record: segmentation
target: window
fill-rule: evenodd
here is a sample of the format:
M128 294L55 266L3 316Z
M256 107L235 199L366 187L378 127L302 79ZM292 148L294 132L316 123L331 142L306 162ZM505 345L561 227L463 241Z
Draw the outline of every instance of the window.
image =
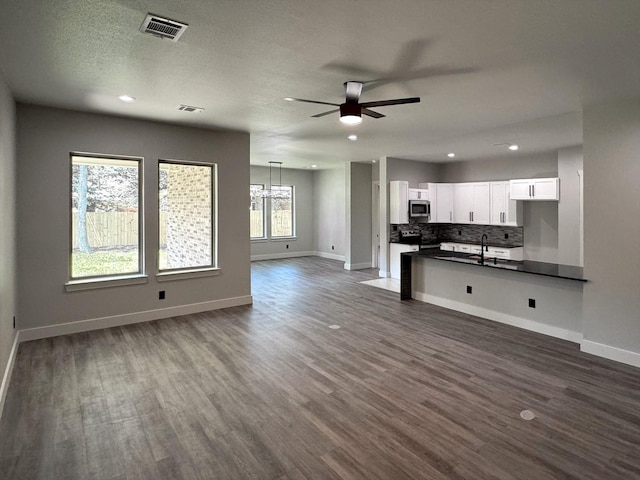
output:
M265 188L265 184L250 184L250 236L252 240L263 240L269 238L274 239L295 237L294 186L272 186L270 190ZM270 233L267 238L267 231Z
M265 218L265 198L262 196L264 188L264 184L250 184L250 239L263 239L266 237Z
M216 172L215 165L159 160L159 248L158 265L160 271L187 270L215 267L214 237L215 231L214 207Z
M293 186L273 186L272 191L276 195L269 199L271 204L271 238L284 237L294 237Z
M93 155L71 154L71 233L70 276L71 280L86 279L98 279L117 276L139 274L143 273L142 252L141 218L139 210L142 189L141 174L142 159Z

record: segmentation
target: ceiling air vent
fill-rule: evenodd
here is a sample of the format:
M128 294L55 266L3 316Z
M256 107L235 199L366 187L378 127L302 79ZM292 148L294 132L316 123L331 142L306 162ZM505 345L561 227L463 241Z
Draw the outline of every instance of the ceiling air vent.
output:
M189 25L148 13L140 29L141 32L153 34L162 38L166 38L176 42Z
M178 106L178 110L188 112L193 112L198 113L204 111L204 108L200 107L192 106L182 104Z

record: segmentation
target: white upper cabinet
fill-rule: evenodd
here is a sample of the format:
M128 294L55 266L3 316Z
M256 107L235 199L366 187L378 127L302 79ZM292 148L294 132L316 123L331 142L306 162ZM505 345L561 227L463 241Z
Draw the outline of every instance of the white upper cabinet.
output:
M453 184L436 183L438 184L429 184L429 190L431 193L431 205L432 219L430 223L453 223ZM433 194L435 191L435 197Z
M410 187L409 192L409 200L429 200L429 190L427 189L411 189Z
M559 200L559 178L536 178L534 179L514 179L510 180L510 192L512 200Z
M392 224L405 224L409 223L408 208L408 199L409 189L407 181L389 181L389 222Z
M455 223L489 224L491 215L490 202L490 183L486 182L480 183L465 183L455 184L454 189L454 219Z
M501 181L499 182L490 182L491 198L491 207L490 224L495 225L518 226L522 226L522 204L511 199L510 194L510 181Z

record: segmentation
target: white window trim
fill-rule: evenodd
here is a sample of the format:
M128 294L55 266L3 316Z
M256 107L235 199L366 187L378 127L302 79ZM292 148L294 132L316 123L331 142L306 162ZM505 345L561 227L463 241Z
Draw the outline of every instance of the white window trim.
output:
M68 280L65 284L65 291L75 291L145 283L147 278L145 270L145 235L144 182L144 157L105 154L70 151L69 177L70 183L72 178L73 157L84 157L98 159L107 159L134 161L138 161L138 253L138 264L139 270L130 274L109 274L87 277L72 277L72 258L73 248L72 244L73 230L71 208L71 191L69 192L70 212L69 223Z
M144 274L136 274L134 275L110 276L109 278L103 277L98 278L94 277L90 279L79 279L68 281L65 285L65 291L70 292L89 290L132 285L143 284L147 283L148 279L148 276Z
M178 269L160 269L159 263L157 259L155 268L157 269L156 278L157 281L163 281L219 275L218 257L218 169L216 163L171 159L158 159L158 174L161 163L170 164L175 164L196 166L211 167L211 190L211 226L212 230L211 247L211 254L212 264L208 265ZM156 251L159 252L159 233L160 225L158 224ZM159 217L160 207L158 201L157 212Z
M211 268L191 269L168 271L160 272L156 274L156 281L160 282L164 282L178 280L207 277L220 275L222 273L220 268L216 267Z

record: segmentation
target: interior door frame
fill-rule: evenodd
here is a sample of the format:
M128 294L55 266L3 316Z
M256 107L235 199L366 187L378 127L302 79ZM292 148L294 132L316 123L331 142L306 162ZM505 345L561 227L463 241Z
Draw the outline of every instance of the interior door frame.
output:
M380 204L380 181L372 181L372 243L371 250L372 258L371 262L372 268L379 268L380 242L380 220L379 216Z

